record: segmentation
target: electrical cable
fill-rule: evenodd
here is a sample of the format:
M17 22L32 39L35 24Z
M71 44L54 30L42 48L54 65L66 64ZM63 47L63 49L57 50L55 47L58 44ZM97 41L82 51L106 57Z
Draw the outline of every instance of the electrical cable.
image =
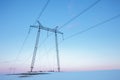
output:
M20 55L22 51L27 40L30 34L31 28L32 27L30 27L28 32L25 38L19 51L15 60L16 61Z
M51 0L47 0L47 1L42 10L39 14L36 20L36 21L40 18L47 7L50 1Z
M64 24L59 28L57 29L61 29L62 28L71 22L84 13L91 8L97 4L100 0L97 0L96 2L91 5L87 8L85 9L77 15L72 18L67 22ZM49 36L52 36L50 35L44 40L43 44Z
M30 34L31 28L29 28L29 30L25 38L19 51L17 55L13 61L11 61L15 63L13 64L16 65L16 61L18 61L20 55L26 42ZM12 63L10 67L12 68L16 68L14 67L16 66L12 67L13 65Z
M101 1L99 0L98 0L92 4L81 12L80 13L69 20L64 24L60 27L57 29L61 29L67 25L80 16L86 12L93 7L99 2Z
M72 18L60 27L59 26L58 30L63 28L63 27L67 25L78 17L90 9L97 4L100 0L98 0L92 4L81 12L77 15ZM40 14L38 18L39 20L39 18L48 4L49 2L49 0L48 0L45 6ZM43 44L47 39L47 38L51 36L53 34L49 35L48 36L44 41Z
M42 10L39 14L35 22L37 22L39 18L40 18L47 7L50 1L51 0L47 0L47 1ZM47 40L49 36L48 34L47 39L46 37L43 43L42 41L42 44L40 46L45 43L46 39Z
M120 17L120 14L117 15L112 17L108 19L94 25L88 28L74 34L65 38L65 40L69 39L73 37L86 32L94 28L98 27L103 24L107 23L119 17Z

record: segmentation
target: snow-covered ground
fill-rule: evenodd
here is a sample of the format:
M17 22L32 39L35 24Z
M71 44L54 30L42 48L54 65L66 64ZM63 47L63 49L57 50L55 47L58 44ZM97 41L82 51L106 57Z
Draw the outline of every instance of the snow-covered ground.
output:
M31 76L27 77L20 77L17 75L5 75L1 74L0 76L0 80L120 80L120 70L108 70L110 71L107 70L105 71L88 71L74 72L64 72L56 73L58 72L48 74L36 75Z

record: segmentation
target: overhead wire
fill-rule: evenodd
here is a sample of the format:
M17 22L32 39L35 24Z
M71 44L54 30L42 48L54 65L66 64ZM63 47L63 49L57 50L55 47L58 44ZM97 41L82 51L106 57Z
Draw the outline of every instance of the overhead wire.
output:
M81 12L77 15L72 18L60 27L59 26L58 30L63 28L63 27L67 25L78 17L90 9L97 4L100 0L98 0L92 4ZM49 0L48 0L46 4L43 9L38 18L39 18L48 4L49 2ZM48 37L52 35L53 34L49 35L48 36L44 41L43 44L47 39Z
M47 0L47 1L42 10L38 16L35 22L35 23L39 21L40 18L47 7L50 1L51 0ZM44 42L41 44L40 43L40 47L43 43L44 45L44 43L47 39L49 37L45 38Z
M37 22L38 22L39 18L40 18L47 7L50 1L51 0L47 0L47 1L43 8L39 14L36 20L34 21ZM43 43L42 41L42 44L46 41L48 37L46 38L45 39Z
M23 41L22 46L21 46L19 51L14 60L11 61L15 63L11 64L10 68L11 66L11 68L15 68L16 62L17 60L18 62L19 57L21 54L25 44L26 44L26 42L30 34L30 32L31 28L29 28L28 32ZM13 65L14 65L14 66L13 67Z
M98 3L100 0L98 0L91 5L85 9L77 15L72 18L60 27L59 26L58 30L61 29L67 25L78 17L86 12ZM51 36L53 34L50 35L46 38L42 44L47 40L47 38ZM47 51L47 53L48 53L48 52Z
M73 17L61 26L59 27L58 28L59 31L61 29L70 23L83 14L93 7L102 0L98 0L96 1L85 9L81 12L77 14L77 15ZM52 35L53 34L49 35L48 37ZM64 39L63 38L63 40L64 40Z
M120 17L120 14L116 15L108 19L94 25L88 28L74 34L65 38L63 42L62 40L59 44L60 45L65 41L76 36L86 32L100 26L101 25L102 25L111 21Z
M80 16L86 12L93 7L102 0L98 0L92 4L85 9L81 12L69 20L64 24L57 29L61 29L67 25Z
M36 20L36 21L40 19L38 18L40 18L47 7L50 1L51 0L47 0L47 1L42 10L39 14Z
M47 1L43 8L39 14L36 20L37 23L39 19L40 18L47 7L50 1L51 0L47 0ZM48 35L41 43L39 46L39 48L45 43L50 36ZM40 53L40 52L39 51L39 53Z
M66 40L78 35L88 31L101 25L111 21L119 17L120 17L120 13L119 15L114 16L106 20L96 24L88 28L74 34L65 38L65 40ZM84 13L88 10L90 9L97 4L100 0L97 0L97 1L84 10L80 13L72 18L67 22L60 27L58 28L61 29L67 25L78 17Z
M47 0L47 1L43 8L39 14L35 22L38 22L39 18L40 18L47 7L50 1L51 0ZM40 46L45 43L45 42L49 36L47 36L44 41L43 43L42 41L42 44Z
M117 15L112 17L108 19L94 25L88 28L74 34L65 38L64 40L66 40L78 35L86 32L94 28L98 27L103 24L107 23L119 17L120 17L120 14ZM91 5L85 9L77 15L72 18L64 24L58 28L58 30L61 29L70 23L84 13L90 9L97 4L100 0L98 0ZM25 44L30 33L30 30L32 29L29 29L27 36L26 36L24 41L23 42L22 46L19 52L20 54ZM36 20L37 21L41 16L45 10L50 0L47 1L47 2L40 13ZM19 55L16 57L17 60ZM50 36L49 34L48 38ZM46 39L45 40L46 42Z
M16 62L18 59L21 53L26 42L29 36L31 29L31 27L29 27L29 30L25 38L19 51L14 61ZM50 0L47 1L47 2L40 13L35 22L41 17L46 8L50 1Z
M120 17L120 14L117 15L112 17L108 19L94 25L88 28L78 32L72 35L65 38L65 40L69 39L78 35L86 32L94 28L98 27L103 24L107 23L119 17Z
M28 38L30 34L31 28L29 28L29 30L25 38L19 51L16 57L15 61L17 61L17 60L19 57L24 47L24 45L25 45Z
M50 1L51 0L47 0L46 4L44 6L40 12L37 18L36 18L34 23L33 24L37 23L37 22L40 18L47 7Z

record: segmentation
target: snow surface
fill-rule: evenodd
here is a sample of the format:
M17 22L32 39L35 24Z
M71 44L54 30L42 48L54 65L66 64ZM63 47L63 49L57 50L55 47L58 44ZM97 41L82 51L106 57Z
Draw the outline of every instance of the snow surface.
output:
M5 75L1 74L0 76L0 80L120 80L120 70L111 70L107 71L88 71L74 72L58 72L60 73L56 72L48 74L38 75L34 75L27 77L21 77L18 75Z

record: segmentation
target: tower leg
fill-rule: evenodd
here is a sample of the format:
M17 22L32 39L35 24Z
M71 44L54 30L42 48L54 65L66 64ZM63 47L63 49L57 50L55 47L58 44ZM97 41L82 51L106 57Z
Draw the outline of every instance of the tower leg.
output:
M55 31L55 37L56 49L57 58L57 62L58 72L60 72L60 64L59 55L58 44L57 33Z
M34 49L33 54L31 65L31 69L30 72L32 72L34 67L36 55L38 46L40 33L40 29L39 27L37 34L36 41Z

